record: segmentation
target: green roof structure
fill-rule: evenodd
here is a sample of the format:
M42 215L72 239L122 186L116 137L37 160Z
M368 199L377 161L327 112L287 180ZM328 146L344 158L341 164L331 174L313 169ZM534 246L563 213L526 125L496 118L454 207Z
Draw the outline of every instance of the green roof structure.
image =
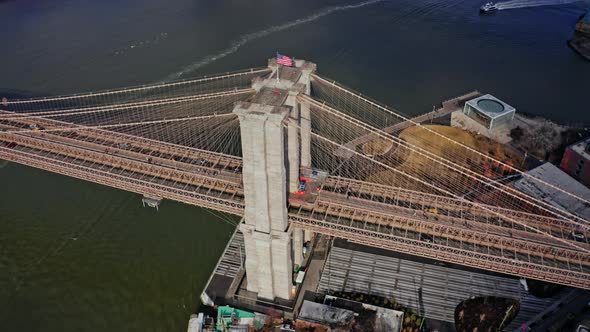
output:
M232 325L236 322L240 325L240 321L249 320L254 321L257 316L253 313L233 308L229 306L219 306L217 312L217 318L216 331L224 331L224 327L228 327Z

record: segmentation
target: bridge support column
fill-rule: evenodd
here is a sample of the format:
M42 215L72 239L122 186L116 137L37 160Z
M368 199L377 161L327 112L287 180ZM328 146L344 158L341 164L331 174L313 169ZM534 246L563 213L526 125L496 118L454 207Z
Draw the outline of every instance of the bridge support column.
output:
M240 229L244 236L244 248L246 255L245 264L244 262L245 267L246 275L248 283L247 286L247 290L253 292L258 293L258 282L256 276L258 272L258 255L256 254L257 246L254 237L255 231L255 227L245 223L239 225Z
M243 157L243 177L245 202L244 223L240 226L245 236L247 290L258 293L258 297L272 300L276 298L289 299L292 282L291 240L288 228L288 217L286 205L287 185L285 163L285 141L283 125L289 113L289 108L241 102L235 104L234 113L238 115L240 123Z
M300 112L298 103L296 100L297 95L302 92L306 93L309 89L309 82L302 87L289 90L287 99L285 102L286 105L291 107L290 115L288 119L288 147L287 151L289 170L289 191L294 192L299 190L299 182L301 155L300 146L301 144L299 132L300 120ZM304 233L301 229L293 228L292 233L293 259L293 264L301 266L303 259L303 255Z
M272 245L272 265L273 287L274 296L283 299L289 299L291 295L292 281L292 274L293 268L291 256L291 240L289 232L274 231L271 233Z
M299 125L299 109L296 101L296 97L299 92L295 90L289 90L289 94L285 104L291 107L290 115L288 119L288 132L287 136L288 142L288 149L287 153L289 168L289 191L294 192L299 190L300 157Z
M310 103L299 103L300 109L301 146L301 166L306 167L311 167L311 120ZM311 241L313 233L308 230L304 230L304 241L306 242Z
M304 242L308 242L312 240L313 234L313 232L309 230L304 230Z
M306 167L311 167L311 124L310 103L299 103L300 107L300 116L301 138L301 166Z
M293 250L293 263L296 265L301 266L301 265L303 261L303 251L304 237L303 230L297 228L293 228L292 230Z

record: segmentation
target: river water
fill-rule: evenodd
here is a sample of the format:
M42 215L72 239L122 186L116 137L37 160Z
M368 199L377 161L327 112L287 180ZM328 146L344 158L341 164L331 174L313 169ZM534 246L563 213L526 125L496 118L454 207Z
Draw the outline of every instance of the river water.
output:
M589 3L580 2L562 5L503 10L492 16L479 16L477 1L455 0L401 0L397 1L285 0L78 0L26 1L0 1L0 95L10 97L76 93L261 66L277 51L316 62L320 73L384 102L410 116L425 112L442 100L475 89L496 95L521 111L568 123L590 123L590 66L565 45L575 23ZM204 210L168 201L163 203L159 212L143 207L136 195L0 161L0 331L184 331L189 314L196 309L200 292L233 228L230 224Z

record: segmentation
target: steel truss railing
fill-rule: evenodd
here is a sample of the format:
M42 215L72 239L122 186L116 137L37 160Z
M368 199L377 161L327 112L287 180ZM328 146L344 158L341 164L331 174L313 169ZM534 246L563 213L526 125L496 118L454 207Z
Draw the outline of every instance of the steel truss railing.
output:
M582 271L575 271L554 266L550 266L521 260L517 258L509 258L476 251L459 248L434 242L428 242L403 236L393 232L393 227L382 227L361 222L357 223L338 222L338 218L332 219L326 218L330 213L321 214L317 213L311 214L300 211L296 213L289 213L289 220L292 225L299 228L346 239L358 243L380 248L462 265L502 273L582 288L590 289L590 274Z
M569 241L572 232L578 232L590 236L589 232L578 223L569 220L555 218L483 204L474 204L468 201L445 196L418 192L402 188L383 185L340 177L330 177L323 183L322 192L327 191L362 197L379 202L386 200L394 204L406 203L419 206L422 211L432 208L439 210L439 214L444 215L446 210L447 216L453 215L463 219L479 220L485 222L491 226L496 225L539 236L541 235L512 221L513 219L532 227L546 231L553 235ZM500 217L503 215L509 216L510 219ZM542 236L549 241L550 237Z
M351 203L332 200L328 201L319 200L313 210L311 215L321 215L326 219L335 218L350 225L359 222L366 227L377 229L384 228L391 232L399 231L405 234L411 232L411 236L421 236L426 235L430 236L430 241L444 241L446 245L457 246L462 249L469 248L475 251L480 251L490 254L498 254L530 261L561 264L569 269L583 270L585 265L590 265L590 255L568 248L562 248L540 243L489 233L475 227L467 228L462 225L444 223L439 220L426 219L418 215L403 214L398 211L377 211L369 206L351 205Z
M205 174L216 173L241 183L241 172L235 172L242 169L242 160L238 157L173 144L136 136L102 129L88 128L66 122L42 118L35 119L20 119L8 121L0 121L6 126L17 126L21 127L33 124L45 126L50 131L37 131L28 130L22 132L33 137L42 135L46 138L55 137L69 144L96 144L92 147L106 153L128 155L132 154L136 157L142 159L150 158L155 163L179 169L183 169ZM197 166L191 163L197 161ZM60 130L51 130L60 127Z
M560 242L536 233L530 233L475 221L440 215L435 215L419 210L393 205L384 206L383 204L352 197L346 198L339 195L323 192L319 201L323 203L338 204L363 211L367 214L364 219L370 222L391 224L390 220L382 216L384 215L405 218L416 221L415 225L420 233L435 236L445 236L452 240L488 246L494 248L500 248L504 245L503 250L511 250L513 246L503 244L497 239L501 238L510 241L521 241L550 246L569 249L578 252L574 248L567 246ZM439 227L449 227L448 232L439 233ZM415 230L411 228L401 227L404 229ZM487 239L494 241L481 242Z
M11 148L0 146L0 158L25 165L100 184L144 195L150 195L217 210L236 215L243 216L244 204L242 199L238 197L233 199L229 199L213 196L213 192L209 190L202 193L196 190L193 191L166 185L163 185L153 180L162 180L153 178L149 181L119 174L116 174L111 171L104 171L100 169L77 164L71 161L65 161L47 157L36 153L32 153L21 151Z
M113 167L124 169L128 171L193 185L205 187L242 196L243 192L240 182L230 181L212 176L197 174L181 170L137 160L129 158L129 155L120 156L92 150L92 145L84 142L78 141L76 146L69 145L68 142L57 142L49 140L45 140L44 137L32 137L23 135L5 134L0 133L0 139L7 143L14 143L36 149L50 152L70 157Z

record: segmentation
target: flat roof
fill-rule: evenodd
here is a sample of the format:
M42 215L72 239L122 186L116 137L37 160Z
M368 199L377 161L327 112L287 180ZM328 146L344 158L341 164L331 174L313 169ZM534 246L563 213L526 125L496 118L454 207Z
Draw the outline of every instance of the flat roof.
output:
M288 91L283 89L274 88L270 88L264 87L261 91L254 96L252 103L266 105L279 106L283 105L288 95Z
M333 296L326 295L325 300L329 299L333 301L328 305L353 311L357 313L364 309L373 311L375 312L374 323L375 324L374 329L376 331L399 332L401 329L404 312L375 305L368 304Z
M590 220L590 206L579 200L556 189L538 182L539 181L532 181L526 178L523 178L515 182L514 186L523 192L537 198L541 199L554 206L567 211L587 220ZM584 199L590 200L590 189L580 183L557 167L550 163L546 163L526 172L527 173L552 185Z
M522 323L531 320L542 311L561 299L565 299L569 292L565 290L546 298L538 298L527 294L518 278L447 263L438 262L428 259L349 242L343 239L336 239L327 259L318 290L322 292L337 291L369 293L390 298L395 298L396 302L421 314L428 319L437 320L437 324L448 326L455 322L454 313L458 303L473 296L497 296L518 299L520 303L520 311L504 331L513 331L519 328Z
M573 144L569 146L569 148L577 153L587 160L590 160L590 152L589 154L586 150L586 146L590 143L590 138L588 138Z
M484 114L492 119L499 117L505 114L515 112L515 108L509 105L495 97L490 94L487 94L482 96L472 99L466 102L466 104L477 110L479 112Z
M299 313L298 318L306 321L323 325L337 324L338 325L344 325L349 322L354 318L354 313L353 311L330 306L306 300L304 300Z
M458 269L449 264L437 262L436 266L433 261L381 249L363 246L337 239L334 243L324 269L318 289L320 292L337 291L354 291L395 298L396 302L422 313L425 317L448 322L454 322L454 312L458 303L472 296L498 296L518 299L525 294L518 279L508 276L491 275L484 271L474 271L474 269ZM420 300L417 296L418 288L422 290ZM524 304L521 308L527 308Z
M302 74L301 69L297 67L292 67L284 66L280 65L282 66L278 66L279 75L279 79L282 80L286 80L291 82L294 83L298 82L298 81ZM272 64L276 66L276 59L273 59ZM276 79L276 72L270 77Z
M401 330L402 324L403 315L403 311L399 311L380 307L376 308L375 331L387 331L396 332Z

